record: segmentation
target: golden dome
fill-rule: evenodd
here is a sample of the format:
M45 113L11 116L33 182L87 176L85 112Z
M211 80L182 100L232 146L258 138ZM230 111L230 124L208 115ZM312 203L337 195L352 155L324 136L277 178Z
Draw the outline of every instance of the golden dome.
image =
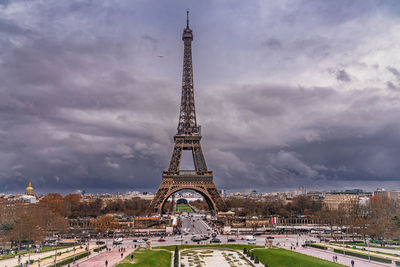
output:
M31 187L31 182L29 182L29 184L25 191L25 195L34 195L34 190L32 186Z

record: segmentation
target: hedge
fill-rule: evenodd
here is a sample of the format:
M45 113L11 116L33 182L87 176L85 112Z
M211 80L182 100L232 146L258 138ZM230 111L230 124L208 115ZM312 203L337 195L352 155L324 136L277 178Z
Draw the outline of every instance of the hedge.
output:
M58 262L57 261L56 267L63 266L68 264L74 261L74 256L70 256L72 257L69 257ZM85 251L87 252L78 253L80 254L75 255L75 260L78 260L83 258L91 254L89 253L91 252Z
M363 254L350 251L345 251L345 254L350 256L354 256L359 258L368 259L368 255L367 254ZM387 259L370 255L370 260L376 261L384 263L392 263L392 261L391 259ZM343 254L343 250L339 249L334 249L334 252Z
M307 243L306 246L310 246L311 247L320 249L327 250L327 247L320 245L311 243Z
M179 267L179 250L177 246L175 247L174 260L174 267Z
M108 246L104 245L103 246L96 248L92 251L97 252L98 252L102 250Z
M395 261L396 266L400 266L400 262L399 261Z

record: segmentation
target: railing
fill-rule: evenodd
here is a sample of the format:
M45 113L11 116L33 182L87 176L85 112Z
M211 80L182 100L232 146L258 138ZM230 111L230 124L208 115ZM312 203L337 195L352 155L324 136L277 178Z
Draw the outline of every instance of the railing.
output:
M179 175L195 175L198 173L194 170L180 170L179 173Z

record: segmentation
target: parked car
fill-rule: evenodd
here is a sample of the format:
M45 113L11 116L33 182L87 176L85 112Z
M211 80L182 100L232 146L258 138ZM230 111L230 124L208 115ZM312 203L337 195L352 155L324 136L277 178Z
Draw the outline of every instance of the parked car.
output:
M113 243L113 245L122 245L122 241L118 241L114 240Z
M236 242L236 239L232 238L230 238L226 241L229 242Z
M210 240L210 243L221 243L221 242L218 238L214 238Z
M255 245L257 243L253 240L251 240L247 242L249 243L247 244L251 245Z
M156 241L160 242L165 242L167 240L165 239L161 238Z
M183 238L179 236L175 238L175 241L183 241Z
M100 240L98 240L97 242L96 240L96 245L101 245L105 244L105 242Z
M139 239L135 242L140 243L144 243L146 241L142 239Z

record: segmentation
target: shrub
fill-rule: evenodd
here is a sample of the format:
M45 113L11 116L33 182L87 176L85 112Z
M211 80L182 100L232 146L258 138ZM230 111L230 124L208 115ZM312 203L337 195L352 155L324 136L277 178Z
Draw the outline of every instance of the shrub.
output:
M247 250L245 246L243 249L243 254L247 254Z
M259 262L259 260L257 256L256 256L254 261L257 265Z
M250 258L252 260L254 260L254 253L251 253Z
M309 243L305 245L308 246L319 249L327 250L327 247L321 245Z
M106 245L104 245L100 247L94 249L94 252L98 252L104 249L105 247L106 249Z
M66 265L72 262L73 262L74 258L72 255L71 257L69 257L65 259L58 262L57 262L56 266L58 267ZM91 252L85 251L87 252L83 252L79 254L75 255L75 260L78 260L83 258L91 254L89 253Z
M177 246L175 247L174 260L174 267L179 267L179 251Z

